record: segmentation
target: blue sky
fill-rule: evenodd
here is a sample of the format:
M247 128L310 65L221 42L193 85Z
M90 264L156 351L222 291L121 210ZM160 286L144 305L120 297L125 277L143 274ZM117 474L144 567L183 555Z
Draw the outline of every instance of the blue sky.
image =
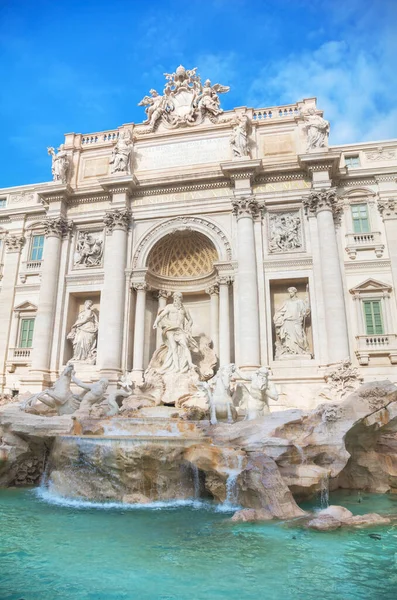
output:
M0 0L0 58L2 91L0 99L2 129L0 187L46 181L51 178L50 159L46 151L47 145L59 146L66 132L88 133L116 127L127 122L142 122L145 113L137 104L150 88L163 89L163 72L173 72L181 62L187 69L197 66L202 77L230 86L232 91L222 97L222 108L229 109L238 106L263 107L295 102L305 97L317 96L320 107L331 122L331 144L397 138L397 0L206 0L136 2L132 0Z

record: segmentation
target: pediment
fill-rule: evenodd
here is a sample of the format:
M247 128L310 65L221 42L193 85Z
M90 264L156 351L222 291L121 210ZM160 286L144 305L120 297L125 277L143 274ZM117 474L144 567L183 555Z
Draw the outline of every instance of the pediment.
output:
M349 290L351 294L363 293L384 292L391 292L392 286L383 282L370 278L362 283Z
M29 312L37 311L38 306L28 301L26 301L14 307L14 312L20 312L31 311Z
M349 199L362 198L366 197L366 198L375 196L375 193L371 190L367 188L355 188L353 189L348 191L344 193L344 197Z

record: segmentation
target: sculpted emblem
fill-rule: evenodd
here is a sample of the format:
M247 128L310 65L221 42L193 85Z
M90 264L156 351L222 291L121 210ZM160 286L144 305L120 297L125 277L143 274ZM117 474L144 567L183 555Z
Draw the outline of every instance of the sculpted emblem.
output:
M150 96L145 96L138 105L144 106L147 117L143 124L148 125L151 132L162 122L167 128L174 128L202 123L207 116L214 124L223 111L220 107L219 94L228 92L230 88L219 84L212 85L208 78L203 85L196 68L189 70L180 65L173 74L164 73L167 81L162 97L155 89L150 90Z

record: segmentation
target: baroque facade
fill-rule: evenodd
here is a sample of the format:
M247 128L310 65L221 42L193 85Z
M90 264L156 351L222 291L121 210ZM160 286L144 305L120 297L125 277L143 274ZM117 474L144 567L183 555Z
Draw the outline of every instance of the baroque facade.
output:
M162 330L153 326L175 292L183 293L183 304L191 314L192 337L206 337L221 366L234 362L241 373L267 366L279 391L278 407L313 407L313 398L325 387L331 369L340 369L343 360L365 380L396 379L397 349L397 141L328 146L329 125L311 97L287 106L259 109L242 107L223 112L219 98L229 87L201 80L195 69L180 68L168 75L162 96L155 89L139 103L145 108L147 119L141 124L126 124L114 130L87 134L67 134L58 151L50 147L53 182L0 189L1 286L0 299L1 391L39 391L52 383L70 360L80 377L93 380L106 376L113 387L125 372L140 383L154 353L162 343Z

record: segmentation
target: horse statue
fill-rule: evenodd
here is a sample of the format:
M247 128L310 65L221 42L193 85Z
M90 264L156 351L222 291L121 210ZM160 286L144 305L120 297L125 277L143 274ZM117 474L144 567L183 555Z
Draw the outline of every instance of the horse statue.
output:
M237 418L237 412L233 404L231 389L231 382L235 369L235 365L231 363L220 368L214 378L208 382L199 382L197 385L206 395L210 413L210 422L212 425L217 424L218 420L222 419L226 419L228 423L233 423Z
M73 414L80 406L81 398L71 392L70 387L72 382L72 378L74 374L74 368L72 364L68 364L63 371L52 387L35 394L28 398L20 404L21 410L26 411L34 406L39 401L53 409L57 410L58 415Z

